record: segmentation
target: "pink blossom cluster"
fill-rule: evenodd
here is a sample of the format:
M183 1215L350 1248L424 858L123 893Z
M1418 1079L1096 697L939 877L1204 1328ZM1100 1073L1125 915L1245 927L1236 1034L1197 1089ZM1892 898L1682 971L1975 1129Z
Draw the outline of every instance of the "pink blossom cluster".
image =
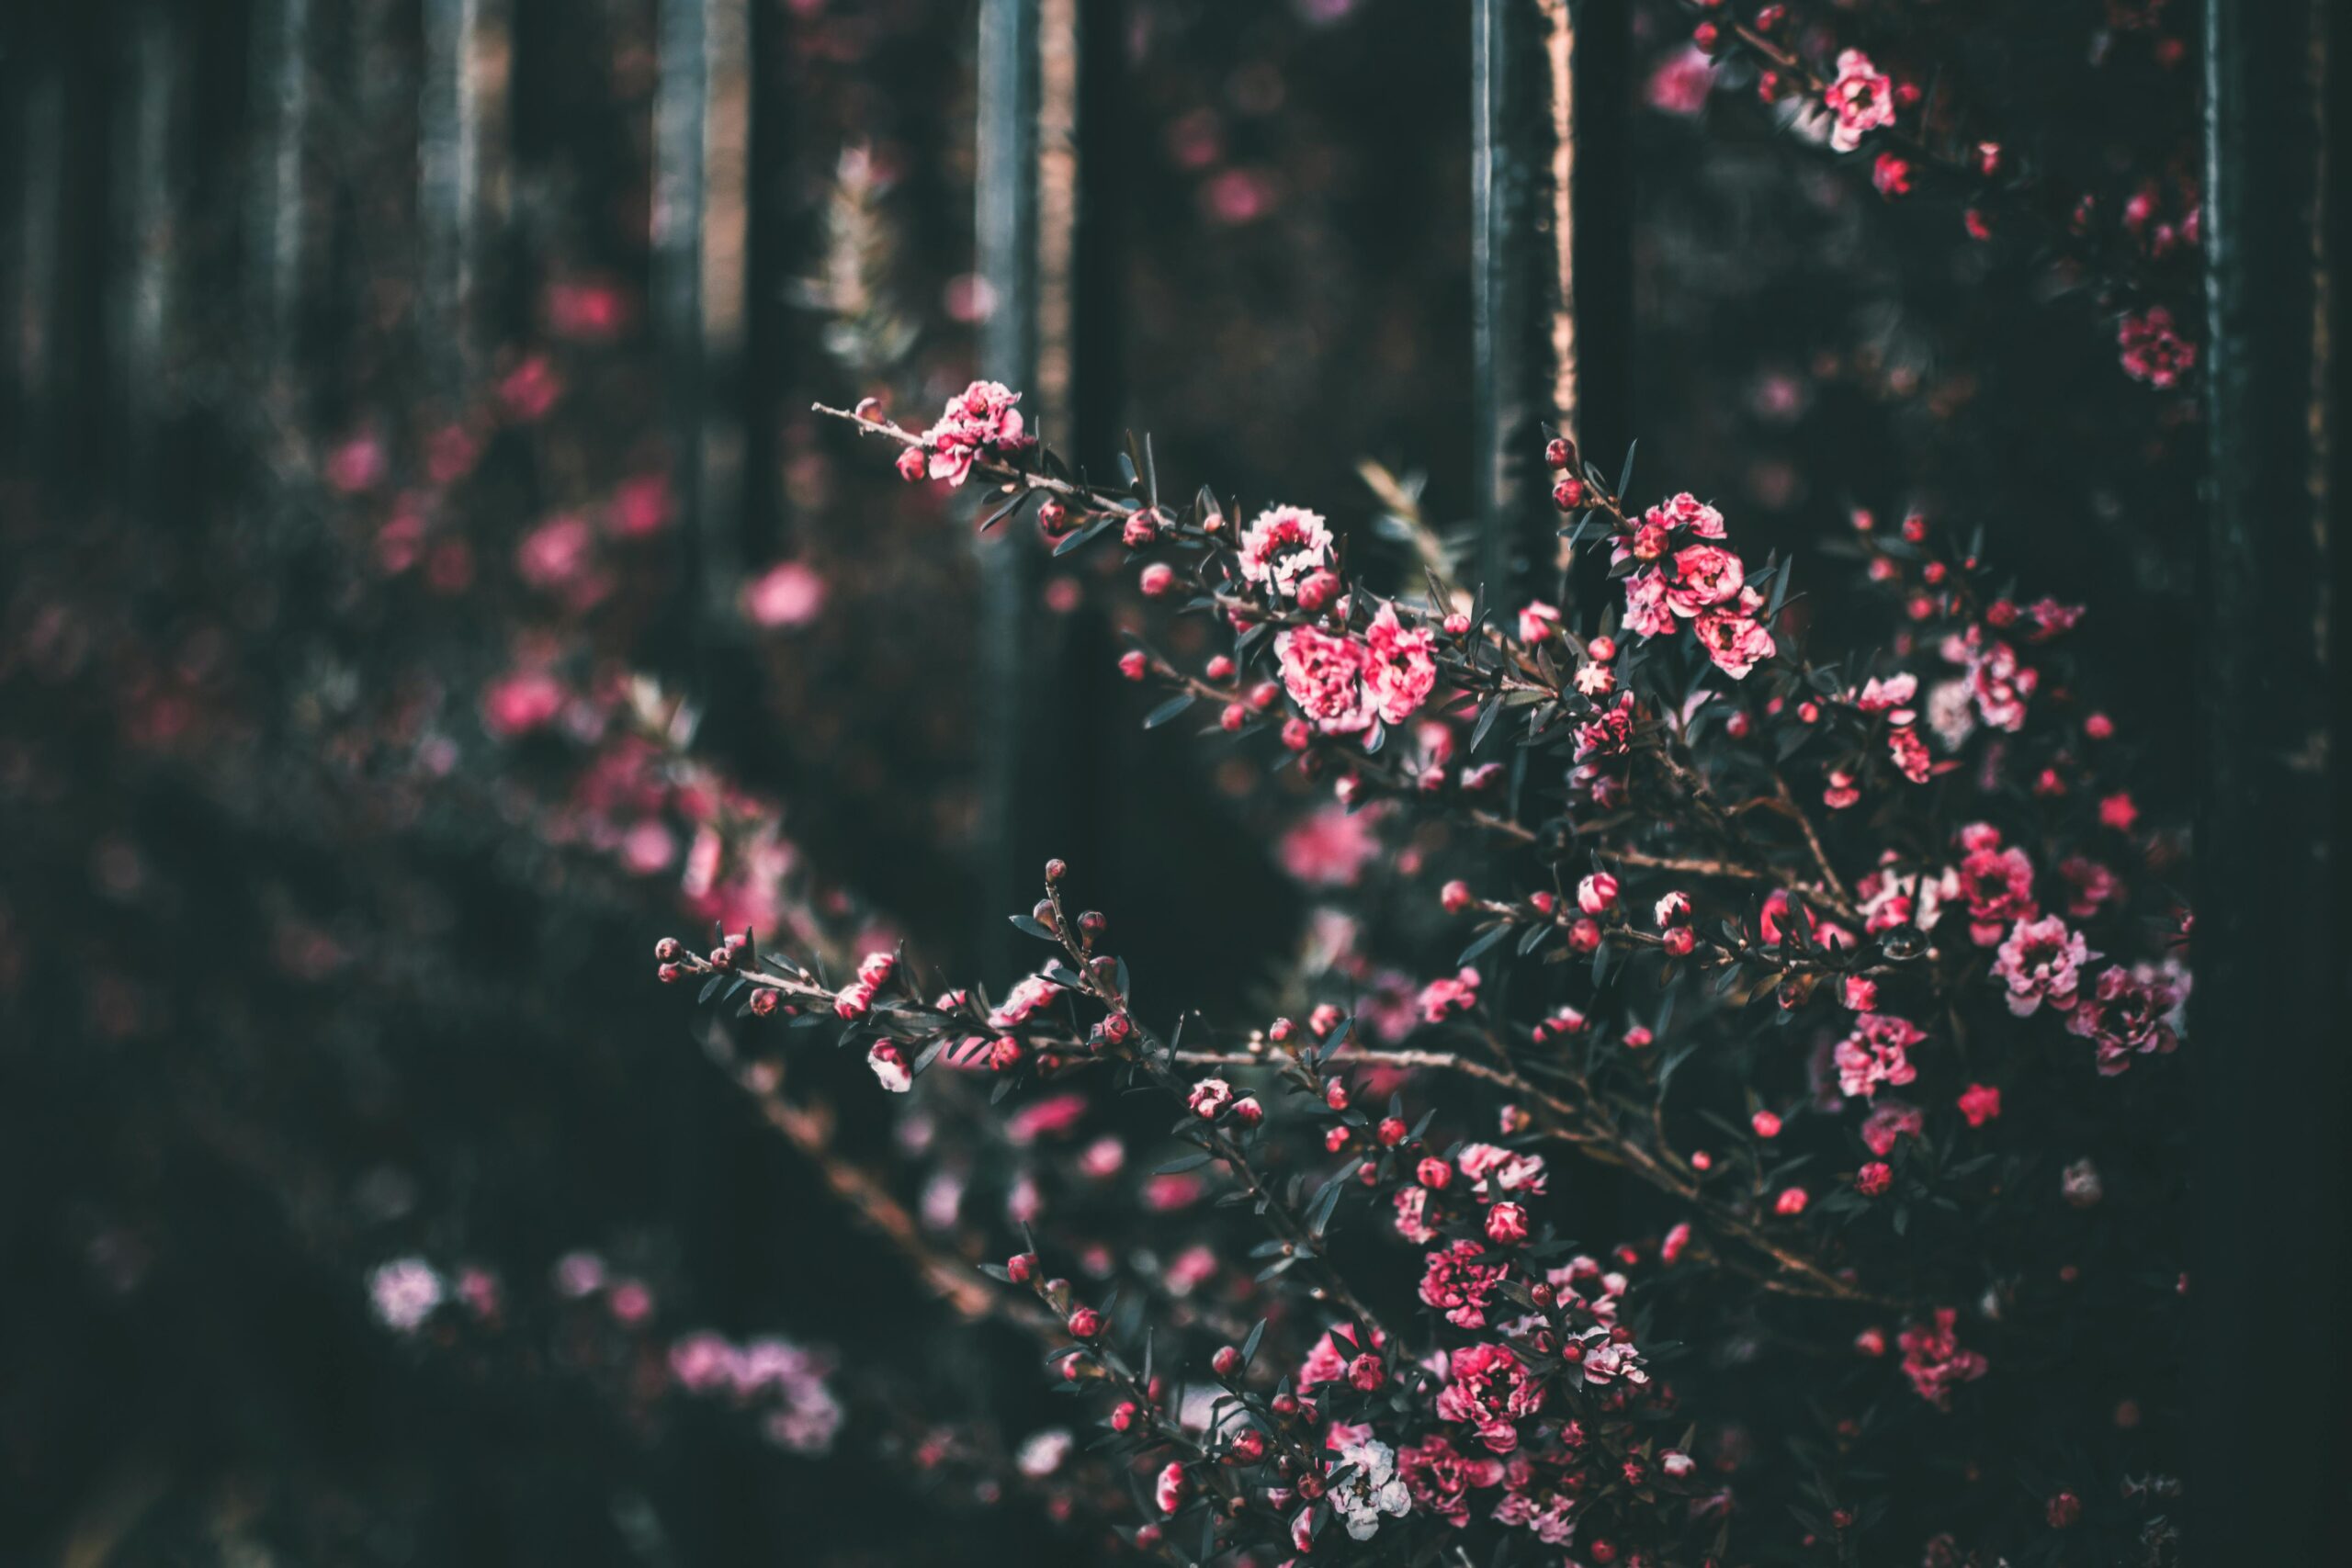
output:
M1773 638L1757 616L1766 604L1762 594L1749 585L1741 558L1719 543L1726 535L1722 513L1683 491L1649 509L1615 545L1615 559L1641 563L1624 580L1624 627L1643 638L1672 634L1688 620L1702 649L1724 673L1739 680L1777 651Z
M676 1386L692 1394L723 1396L740 1406L759 1408L761 1429L769 1440L789 1452L815 1456L831 1451L845 1415L830 1384L830 1359L778 1336L764 1336L737 1344L714 1332L701 1331L684 1336L670 1347L667 1364Z
M984 460L1004 462L1014 460L1035 444L1035 437L1024 432L1023 418L1016 406L1021 396L999 382L978 381L949 400L940 418L922 436L921 446L910 447L899 464L901 473L911 479L926 477L961 486L968 478L975 462Z
M1424 703L1437 682L1432 634L1427 627L1405 627L1392 605L1383 604L1361 637L1351 634L1330 635L1310 626L1292 627L1277 635L1275 645L1284 688L1317 730L1327 735L1356 734L1378 722L1402 724Z

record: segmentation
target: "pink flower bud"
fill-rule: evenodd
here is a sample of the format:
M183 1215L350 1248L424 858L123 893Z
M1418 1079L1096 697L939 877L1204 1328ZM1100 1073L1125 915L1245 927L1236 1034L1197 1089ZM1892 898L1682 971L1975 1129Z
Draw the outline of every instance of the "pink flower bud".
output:
M924 452L919 447L910 446L902 450L896 460L897 472L908 482L919 482L926 477L928 464Z
M1578 885L1577 895L1578 907L1589 915L1600 915L1613 908L1618 901L1619 885L1614 875L1603 871L1585 876Z
M1147 597L1158 598L1167 595L1174 586L1175 575L1173 569L1164 562L1153 562L1144 567L1137 580L1140 590Z

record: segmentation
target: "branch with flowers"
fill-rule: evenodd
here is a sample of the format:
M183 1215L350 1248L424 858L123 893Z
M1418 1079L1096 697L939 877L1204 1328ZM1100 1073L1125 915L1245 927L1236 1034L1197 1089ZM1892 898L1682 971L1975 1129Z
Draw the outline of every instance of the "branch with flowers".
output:
M2132 195L2120 214L2130 247L2099 244L2093 235L2098 203L2088 194L2069 198L2054 212L2042 185L1999 140L1959 134L1914 77L1885 72L1861 47L1843 46L1832 59L1811 57L1798 40L1809 32L1799 7L1776 0L1743 10L1730 0L1677 0L1696 19L1690 31L1694 48L1710 58L1739 57L1757 68L1757 95L1765 105L1804 105L1812 122L1827 124L1826 145L1837 155L1867 151L1872 187L1888 201L1909 197L1923 180L1931 180L1961 197L1967 234L1980 242L1995 234L1996 215L2021 225L2055 256L2095 285L2102 301L2117 308L2119 360L2129 377L2164 391L2180 385L2193 373L2199 356L2191 325L2197 316L2194 276L2152 272L2150 264L2194 253L2199 242L2201 206L2194 187L2170 197L2152 181Z
M1376 824L1422 898L1351 914L1350 942L1430 973L1406 1014L1341 993L1261 1029L1148 1028L1102 915L1070 910L1058 862L1020 930L1048 946L1047 961L1004 993L917 987L902 954L874 953L846 979L724 931L707 953L664 943L662 972L746 1024L859 1045L882 1086L970 1114L1024 1093L1062 1105L1090 1084L1156 1097L1180 1152L1149 1178L1248 1214L1235 1235L1182 1199L1107 1247L1047 1197L1020 1213L1062 1224L989 1270L1041 1317L1063 1386L1106 1403L1104 1450L1149 1489L1127 1540L1177 1560L1323 1549L1340 1533L1379 1560L1407 1561L1473 1524L1607 1560L1693 1561L1778 1496L1805 1526L1794 1544L1755 1524L1765 1551L1842 1551L1872 1530L2022 1551L2018 1514L1963 1516L1934 1491L1747 1453L1739 1358L1675 1371L1678 1337L1724 1353L1763 1331L1825 1372L1814 1389L1840 1445L1879 1423L1910 1442L1960 1444L2020 1429L2041 1359L2144 1357L2141 1337L2082 1332L2120 1314L2169 1333L2178 1292L2155 1289L2172 1236L2124 1104L2165 1103L2177 1075L2131 1073L2177 1047L2186 920L2168 886L2183 845L2102 777L2120 752L2113 722L2083 705L2064 649L2083 612L2000 588L1974 545L1917 515L1881 531L1864 512L1843 547L1864 589L1835 608L1888 629L1873 652L1828 657L1808 646L1824 615L1792 589L1792 561L1744 559L1722 513L1686 493L1645 507L1561 437L1547 451L1568 548L1604 551L1623 598L1580 626L1540 601L1505 608L1453 578L1442 546L1415 539L1404 593L1383 595L1317 512L1163 497L1149 443L1131 441L1116 483L1087 479L1036 442L1008 388L978 382L922 430L860 408L819 411L899 447L901 475L981 490L983 528L1032 511L1050 549L1124 548L1149 615L1204 616L1221 640L1206 659L1164 653L1147 619L1121 670L1160 694L1147 726L1192 713ZM2163 1456L2131 1426L2052 1420L2069 1443L2030 1532L2082 1525L2086 1441ZM2133 1268L2052 1256L2089 1208L2135 1247ZM1609 1223L1634 1238L1577 1249L1592 1171L1627 1179ZM1082 1260L1108 1294L1049 1276L1048 1250ZM2092 1529L2140 1529L2129 1507L2099 1507ZM1385 1245L1351 1231L1365 1209L1386 1216ZM1888 1411L1885 1359L1917 1397ZM2131 1197L2106 1191L2109 1164L2134 1173ZM1194 1292L1221 1299L1216 1313L1173 1310ZM1398 1270L1378 1250L1399 1241L1419 1263Z

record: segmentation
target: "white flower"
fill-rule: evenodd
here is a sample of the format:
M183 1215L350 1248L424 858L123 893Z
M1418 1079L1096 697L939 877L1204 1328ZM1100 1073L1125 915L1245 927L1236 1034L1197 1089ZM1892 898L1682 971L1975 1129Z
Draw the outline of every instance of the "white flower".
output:
M1073 1448L1074 1440L1072 1434L1065 1428L1048 1428L1035 1433L1023 1444L1016 1457L1017 1467L1023 1475L1033 1478L1043 1478L1058 1470Z
M1341 1467L1353 1467L1355 1472L1328 1494L1332 1506L1342 1519L1351 1539L1362 1541L1376 1534L1382 1516L1402 1517L1410 1510L1410 1496L1405 1482L1396 1474L1394 1451L1388 1445L1370 1438L1341 1448Z
M444 1283L436 1271L420 1258L412 1257L393 1260L378 1267L370 1278L370 1292L376 1316L388 1326L401 1333L413 1332L439 1307L444 1296Z

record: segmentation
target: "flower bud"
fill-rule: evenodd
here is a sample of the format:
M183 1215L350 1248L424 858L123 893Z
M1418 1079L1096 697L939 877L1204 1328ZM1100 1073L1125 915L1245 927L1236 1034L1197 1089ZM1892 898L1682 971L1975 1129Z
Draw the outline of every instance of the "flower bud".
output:
M1091 1340L1099 1336L1102 1328L1102 1320L1099 1312L1090 1306L1080 1306L1072 1311L1068 1320L1069 1330L1073 1337L1081 1340Z

